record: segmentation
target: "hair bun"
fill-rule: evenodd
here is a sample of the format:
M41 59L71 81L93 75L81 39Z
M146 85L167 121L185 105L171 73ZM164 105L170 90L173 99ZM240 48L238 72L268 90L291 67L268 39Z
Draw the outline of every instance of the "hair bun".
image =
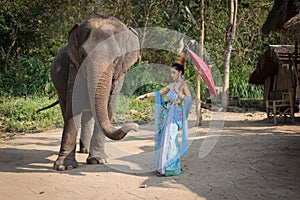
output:
M177 57L177 61L174 63L184 66L186 54L183 52L184 45L183 38L182 38L179 43L179 45Z

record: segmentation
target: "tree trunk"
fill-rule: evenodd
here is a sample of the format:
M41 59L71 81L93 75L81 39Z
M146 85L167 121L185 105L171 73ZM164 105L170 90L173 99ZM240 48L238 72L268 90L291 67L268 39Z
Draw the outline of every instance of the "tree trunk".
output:
M230 57L234 40L236 28L236 20L238 3L237 0L231 0L230 3L230 8L229 19L228 24L226 30L226 46L224 54L224 86L222 98L222 106L225 108L227 108L229 100L229 82L230 62Z
M8 70L8 64L10 56L12 49L14 46L16 42L17 38L17 30L16 30L14 35L13 38L12 44L10 45L7 52L5 57L4 70L5 74Z
M200 28L198 25L195 19L190 11L187 6L185 8L192 22L195 26L196 30L200 32L199 45L200 46L199 51L199 57L203 59L204 38L204 0L201 0L200 5ZM200 76L199 73L196 77L196 113L197 117L196 122L196 126L201 126L202 124L201 102L201 93Z
M196 120L197 126L201 126L202 124L202 120L201 103L201 93L200 74L198 74L196 78L196 104L197 122ZM200 5L200 35L199 42L200 46L199 53L199 57L203 59L204 40L204 0L201 0Z

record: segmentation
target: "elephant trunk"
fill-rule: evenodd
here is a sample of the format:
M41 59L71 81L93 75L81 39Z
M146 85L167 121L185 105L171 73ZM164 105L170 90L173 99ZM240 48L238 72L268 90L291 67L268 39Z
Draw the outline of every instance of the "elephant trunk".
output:
M112 84L113 71L112 67L107 67L101 74L96 84L95 93L95 114L96 114L95 118L99 123L99 124L103 130L104 134L109 138L113 140L119 140L125 137L128 132L132 130L138 131L138 125L134 123L128 123L124 125L124 126L120 128L116 128L111 124L108 110L108 106Z

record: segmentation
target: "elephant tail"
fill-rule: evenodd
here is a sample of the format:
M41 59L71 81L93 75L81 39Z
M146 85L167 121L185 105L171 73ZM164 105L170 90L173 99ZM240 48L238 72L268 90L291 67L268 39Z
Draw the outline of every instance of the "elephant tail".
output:
M36 110L36 113L38 113L42 111L50 108L55 106L55 105L59 104L59 100L58 100L53 103L47 106L40 109Z

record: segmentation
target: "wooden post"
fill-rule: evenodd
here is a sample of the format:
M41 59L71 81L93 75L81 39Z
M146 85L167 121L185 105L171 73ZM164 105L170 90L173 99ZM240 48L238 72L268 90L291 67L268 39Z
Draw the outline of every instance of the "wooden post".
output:
M187 12L189 15L191 20L194 24L196 28L196 30L200 32L200 37L199 42L200 46L199 51L199 57L203 59L204 39L204 0L201 0L200 5L200 26L199 28L198 24L192 14L188 8L189 7L185 7ZM200 82L201 76L198 74L196 77L196 113L197 117L196 122L196 126L200 126L202 125L202 121L201 102L201 86Z
M292 97L293 101L293 107L294 109L296 105L297 91L297 85L299 77L298 76L298 41L296 41L295 44L295 50L294 63L295 67L294 65L295 80L293 95ZM300 107L300 104L299 105Z
M200 74L198 74L196 80L196 88L197 102L196 106L197 120L196 124L197 126L201 126L202 124L202 120L201 101L201 84L200 80L201 78ZM204 56L204 0L201 0L200 5L200 32L199 45L200 43L199 56L202 60Z

